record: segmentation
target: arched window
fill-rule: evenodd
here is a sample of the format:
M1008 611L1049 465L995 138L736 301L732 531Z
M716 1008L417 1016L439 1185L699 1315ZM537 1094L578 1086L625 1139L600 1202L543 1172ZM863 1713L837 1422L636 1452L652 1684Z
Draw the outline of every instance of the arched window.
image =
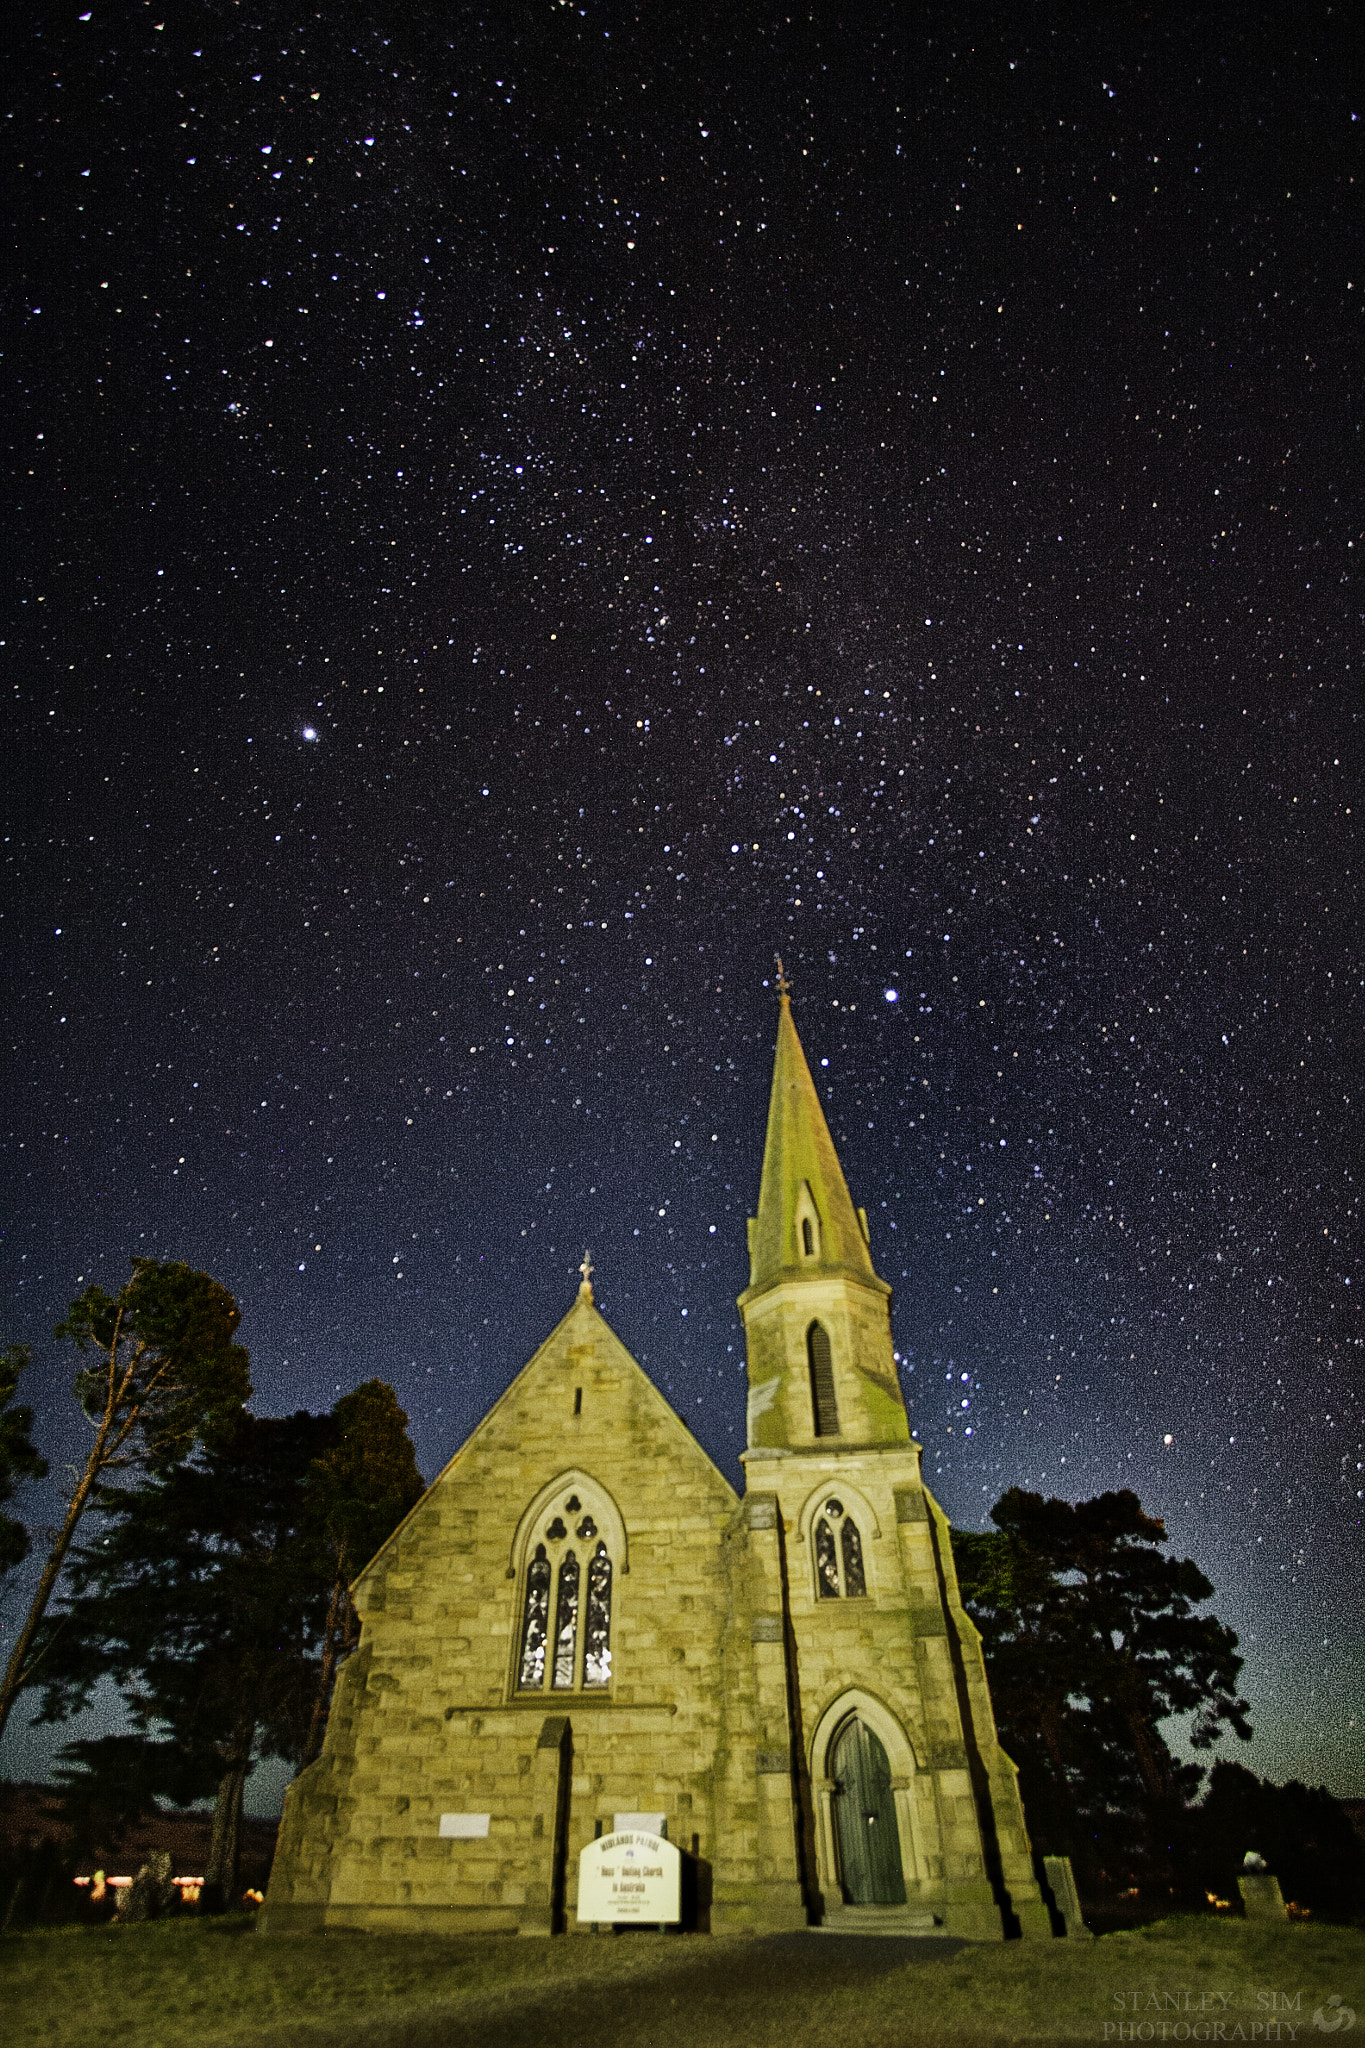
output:
M839 1572L837 1554L833 1534L828 1520L823 1516L817 1521L815 1533L816 1563L818 1591L821 1598L838 1598L840 1594Z
M535 1542L525 1569L519 1661L516 1668L517 1690L541 1689L548 1683L555 1691L610 1687L612 1676L611 1627L615 1567L609 1541L599 1538L599 1523L576 1494L543 1505L532 1529L544 1539ZM572 1545L565 1515L576 1518L573 1533L591 1552L584 1566Z
M866 1586L863 1564L861 1541L856 1524L851 1517L846 1516L843 1520L841 1531L841 1549L845 1596L851 1598L865 1596Z
M815 1566L818 1595L821 1599L860 1598L867 1595L860 1534L854 1521L837 1498L827 1499L814 1525Z
M801 1222L802 1243L805 1256L813 1257L815 1253L814 1233L810 1217L804 1217Z
M807 1341L814 1433L818 1436L831 1436L839 1434L839 1424L835 1393L830 1344L827 1332L817 1320L808 1327Z
M570 1689L574 1686L579 1610L579 1594L580 1574L578 1561L574 1551L568 1551L560 1563L556 1620L554 1666L552 1682L555 1689Z
M603 1687L610 1683L611 1670L610 1626L613 1567L604 1542L600 1542L588 1570L588 1590L583 1681L585 1688Z
M538 1687L544 1682L551 1571L545 1544L537 1544L533 1559L527 1571L521 1654L518 1684L524 1687Z

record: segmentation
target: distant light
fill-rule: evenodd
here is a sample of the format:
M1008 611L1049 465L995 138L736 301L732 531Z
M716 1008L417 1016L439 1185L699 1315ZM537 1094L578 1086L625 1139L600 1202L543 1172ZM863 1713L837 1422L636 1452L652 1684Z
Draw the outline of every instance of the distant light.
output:
M1164 1445L1170 1447L1173 1443L1173 1436L1170 1434L1166 1434L1163 1439Z
M884 999L889 1004L895 1004L899 999L899 992L895 988L889 987L884 992Z
M316 729L310 726L303 727L302 737L307 741L315 741L318 737Z

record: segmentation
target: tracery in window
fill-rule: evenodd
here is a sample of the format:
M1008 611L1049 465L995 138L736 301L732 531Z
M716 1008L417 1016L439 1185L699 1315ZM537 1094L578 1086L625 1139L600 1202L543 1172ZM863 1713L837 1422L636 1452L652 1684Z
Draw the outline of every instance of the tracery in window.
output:
M540 1687L544 1682L551 1572L544 1544L539 1544L527 1572L521 1654L518 1684L523 1687Z
M552 1685L557 1689L570 1689L574 1686L579 1608L580 1571L576 1554L570 1550L564 1557L560 1565L556 1614L555 1645Z
M605 1690L613 1684L612 1612L616 1575L626 1559L624 1531L609 1495L572 1492L566 1490L540 1498L527 1521L521 1632L513 1680L518 1692L546 1688L565 1693L582 1688Z
M842 1502L833 1497L827 1499L815 1526L814 1535L817 1590L820 1598L860 1598L866 1596L866 1581L860 1533L852 1517L846 1514Z
M609 1685L611 1673L610 1625L611 1617L612 1564L604 1543L600 1542L589 1566L583 1681L585 1688Z
M840 1433L829 1338L823 1326L816 1320L808 1327L807 1340L814 1434L818 1436L832 1436Z

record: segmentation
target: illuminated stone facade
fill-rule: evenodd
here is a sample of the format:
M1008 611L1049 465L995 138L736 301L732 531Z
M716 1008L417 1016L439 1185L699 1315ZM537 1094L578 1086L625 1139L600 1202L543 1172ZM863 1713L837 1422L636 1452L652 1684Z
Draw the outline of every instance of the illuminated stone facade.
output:
M322 1756L290 1788L264 1920L267 1931L340 1926L543 1933L575 1928L578 1852L625 1815L659 1817L692 1870L690 1917L718 1931L767 1931L836 1922L994 1937L1048 1934L1011 1764L997 1745L977 1634L959 1602L946 1519L925 1489L900 1392L889 1324L890 1290L873 1269L864 1214L852 1205L784 994L758 1213L750 1225L751 1284L741 1297L751 1386L745 1493L738 1496L597 1312L588 1277L561 1322L355 1584L362 1640L339 1680Z

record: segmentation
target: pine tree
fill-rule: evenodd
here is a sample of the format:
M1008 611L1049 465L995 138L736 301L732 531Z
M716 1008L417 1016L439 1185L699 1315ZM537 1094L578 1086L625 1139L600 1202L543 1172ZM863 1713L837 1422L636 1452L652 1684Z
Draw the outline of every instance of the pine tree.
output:
M231 1294L205 1274L182 1264L134 1259L132 1277L114 1299L94 1285L73 1303L54 1333L73 1342L80 1353L96 1357L76 1375L75 1391L96 1432L83 1471L77 1480L0 1685L0 1736L19 1693L39 1680L41 1625L87 1507L111 1473L165 1472L229 1424L251 1392L247 1351L233 1341L241 1314Z
M106 1676L120 1685L141 1749L135 1764L123 1738L69 1746L66 1801L74 1811L127 1811L133 1782L145 1807L157 1793L183 1803L212 1794L216 1810L201 1902L208 1911L227 1905L236 1896L243 1792L254 1760L272 1754L300 1764L319 1740L337 1662L350 1645L353 1616L346 1584L422 1491L404 1416L388 1386L373 1380L338 1402L331 1415L258 1418L245 1413L194 1459L98 1495L100 1534L72 1556L68 1598L45 1626L43 1720L60 1721L82 1710Z
M1162 1555L1167 1533L1127 1489L1076 1504L1012 1489L991 1510L998 1533L953 1532L953 1548L965 1604L980 1628L1002 1744L1020 1768L1021 1788L1036 1848L1073 1856L1082 1872L1170 1869L1187 1851L1187 1810L1204 1772L1198 1765L1177 1763L1161 1731L1172 1716L1192 1716L1190 1744L1205 1750L1227 1729L1248 1740L1247 1702L1237 1696L1237 1637L1214 1617L1194 1612L1214 1591L1195 1563Z
M32 1442L33 1410L15 1401L20 1377L30 1362L30 1351L26 1345L10 1344L0 1354L0 1505L12 1498L18 1481L44 1478L49 1467ZM0 1506L0 1578L10 1571L28 1554L31 1537L23 1524L3 1511Z
M348 1590L350 1582L421 1496L423 1484L407 1429L407 1419L388 1384L372 1379L338 1401L331 1412L337 1441L316 1460L308 1479L309 1507L329 1577L329 1596L315 1697L302 1760L305 1766L320 1753L337 1666L358 1641L359 1623Z

